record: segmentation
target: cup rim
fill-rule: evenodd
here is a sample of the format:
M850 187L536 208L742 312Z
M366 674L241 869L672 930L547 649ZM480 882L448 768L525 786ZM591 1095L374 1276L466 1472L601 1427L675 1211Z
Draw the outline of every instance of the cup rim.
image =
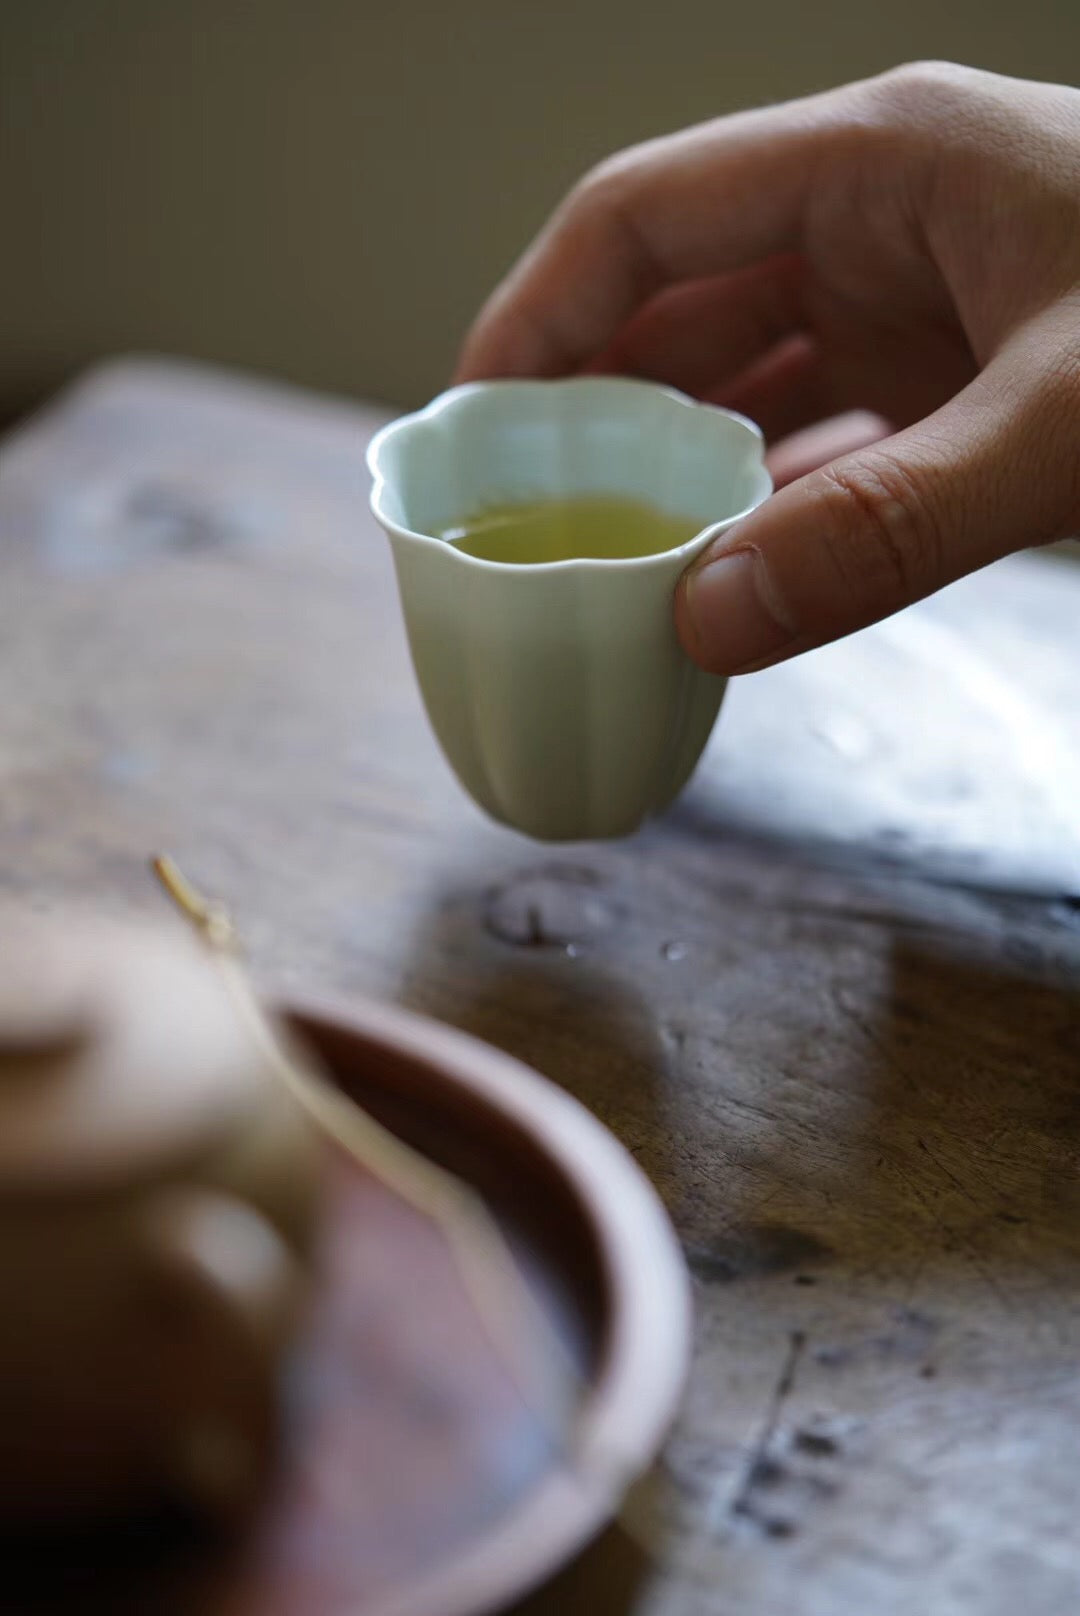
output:
M652 567L669 568L673 560L690 560L714 538L757 509L774 490L764 459L765 440L761 428L750 417L726 407L701 401L673 387L641 378L599 375L558 378L503 378L459 384L443 391L422 408L397 417L378 430L368 444L365 459L372 481L370 507L378 522L394 536L452 553L463 564L496 573L530 574L574 570L609 572L614 568L643 570ZM501 562L475 556L434 535L404 526L386 513L382 499L388 480L380 461L387 443L452 410L463 398L497 390L536 391L543 389L595 390L609 393L643 391L694 411L705 411L744 427L755 441L759 451L758 470L765 490L738 510L706 524L680 546L635 557L580 557L544 562Z

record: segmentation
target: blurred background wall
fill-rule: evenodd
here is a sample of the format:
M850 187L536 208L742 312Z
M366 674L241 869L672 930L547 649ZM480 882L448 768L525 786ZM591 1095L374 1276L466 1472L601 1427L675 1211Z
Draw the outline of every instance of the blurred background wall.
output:
M441 386L463 328L479 300L573 177L598 157L629 142L732 108L807 92L919 56L946 56L1016 74L1075 81L1080 65L1080 0L566 0L0 0L0 410L23 408L99 355L136 349L190 354L338 391L411 404Z

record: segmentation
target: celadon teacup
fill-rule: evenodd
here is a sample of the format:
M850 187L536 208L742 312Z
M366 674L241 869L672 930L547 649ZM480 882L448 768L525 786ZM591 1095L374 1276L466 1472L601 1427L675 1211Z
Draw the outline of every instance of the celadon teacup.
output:
M378 432L369 449L373 514L390 538L413 663L434 733L464 788L492 817L536 839L551 841L618 837L632 832L679 794L698 762L719 711L726 681L695 668L680 647L672 618L676 581L692 558L771 493L761 433L750 420L651 383L604 376L552 381L501 381L460 386ZM702 524L695 536L676 549L627 559L574 559L530 565L479 560L435 536L488 507L586 495L637 499Z

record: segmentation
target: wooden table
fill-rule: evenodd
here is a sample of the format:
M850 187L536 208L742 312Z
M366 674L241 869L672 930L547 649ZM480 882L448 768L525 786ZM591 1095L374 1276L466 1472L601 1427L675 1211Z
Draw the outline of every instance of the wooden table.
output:
M148 852L166 846L241 918L266 987L364 991L422 1009L514 1051L585 1100L636 1154L665 1196L697 1277L698 1355L679 1430L639 1509L670 1538L666 1566L651 1570L614 1535L527 1607L535 1615L875 1616L1075 1612L1080 1587L1080 1229L1076 1142L1080 1119L1080 566L1060 553L1018 558L857 639L735 684L700 776L665 820L626 843L548 850L485 823L436 753L409 671L387 549L367 516L363 446L377 414L182 366L122 362L100 369L11 439L0 458L0 887L44 902L76 892L117 908L158 904L143 868Z

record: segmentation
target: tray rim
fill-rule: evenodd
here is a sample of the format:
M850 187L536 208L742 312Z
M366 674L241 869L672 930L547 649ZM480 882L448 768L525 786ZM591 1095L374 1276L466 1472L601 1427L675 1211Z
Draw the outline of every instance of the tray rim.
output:
M413 1011L358 996L292 993L279 996L275 1007L288 1023L305 1022L383 1045L467 1093L526 1132L570 1186L589 1221L610 1287L603 1348L580 1413L579 1470L553 1469L519 1500L497 1526L415 1578L403 1591L365 1608L364 1616L486 1616L529 1592L561 1569L614 1518L613 1474L630 1483L647 1471L674 1419L688 1373L692 1328L692 1295L689 1274L672 1223L653 1184L626 1148L583 1103L518 1058L453 1027Z

